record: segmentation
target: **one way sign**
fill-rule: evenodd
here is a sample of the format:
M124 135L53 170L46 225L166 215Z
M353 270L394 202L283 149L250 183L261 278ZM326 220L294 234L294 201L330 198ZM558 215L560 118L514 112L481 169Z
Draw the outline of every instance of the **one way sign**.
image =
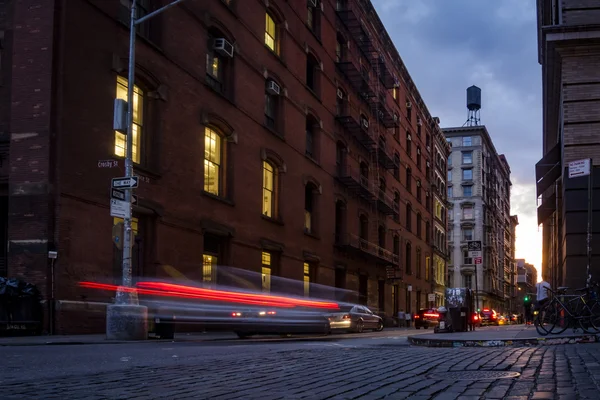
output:
M126 189L131 189L136 188L138 187L139 177L137 176L133 176L131 177L113 178L112 181L112 188L116 188L117 189L121 188Z

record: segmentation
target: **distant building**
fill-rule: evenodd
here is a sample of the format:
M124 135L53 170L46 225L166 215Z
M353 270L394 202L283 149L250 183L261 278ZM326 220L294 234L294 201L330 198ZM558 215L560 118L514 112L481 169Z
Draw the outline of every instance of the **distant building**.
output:
M453 150L448 160L448 199L451 204L449 214L449 232L448 237L450 257L448 269L448 286L453 287L467 287L476 290L477 304L479 308L489 307L501 312L508 312L510 307L511 265L514 265L514 222L510 215L510 194L511 186L509 165L503 155L498 155L485 126L469 126L463 127L442 129ZM480 264L476 264L477 260L470 257L467 249L468 241L482 241L482 256Z
M537 281L537 270L533 265L528 263L523 259L516 259L517 277L517 285L516 308L516 312L519 313L523 312L524 297L527 295L532 296L535 292L535 285Z
M568 178L568 163L575 160L592 158L596 177L600 172L600 132L598 123L600 112L600 56L600 0L538 0L538 56L542 69L543 103L543 157L536 165L537 196L541 198L537 212L538 224L543 224L543 246L542 271L545 280L553 286L581 287L585 285L587 262L586 252L587 216L586 203L588 188L586 177ZM600 275L600 246L595 246L591 271L594 279ZM594 199L600 197L600 182L596 178ZM595 221L600 216L596 210ZM594 228L598 232L598 224Z

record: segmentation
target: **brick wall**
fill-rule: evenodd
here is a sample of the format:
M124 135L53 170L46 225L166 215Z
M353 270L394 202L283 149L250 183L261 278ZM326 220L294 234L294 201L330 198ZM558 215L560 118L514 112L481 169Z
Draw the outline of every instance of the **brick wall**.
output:
M36 284L43 294L47 295L47 272L48 268L47 249L48 239L52 237L49 231L52 218L50 193L51 185L49 177L52 173L50 163L51 149L51 129L53 56L54 1L25 0L13 3L12 18L13 23L12 40L13 55L12 66L10 123L10 157L8 234L9 238L8 275L22 278L31 283Z

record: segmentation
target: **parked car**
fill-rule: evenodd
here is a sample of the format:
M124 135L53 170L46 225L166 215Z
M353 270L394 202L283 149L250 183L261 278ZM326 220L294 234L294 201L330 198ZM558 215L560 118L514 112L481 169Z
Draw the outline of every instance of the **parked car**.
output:
M499 325L499 316L496 312L496 311L492 309L484 308L481 312L481 321L483 326L488 325Z
M416 329L420 329L422 327L426 329L430 327L436 327L439 321L439 314L436 309L427 309L423 308L416 313L414 317L414 324Z
M375 331L381 331L384 327L383 319L379 316L375 314L366 306L348 304L350 305L340 305L341 312L332 313L328 315L330 331L343 330L360 333L365 329L371 329Z

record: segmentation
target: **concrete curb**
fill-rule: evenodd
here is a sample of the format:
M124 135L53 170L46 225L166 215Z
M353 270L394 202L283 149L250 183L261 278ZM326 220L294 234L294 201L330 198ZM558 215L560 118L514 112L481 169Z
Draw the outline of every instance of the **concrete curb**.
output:
M600 342L600 334L583 334L581 335L564 337L543 337L527 338L505 339L438 339L424 338L417 336L408 336L408 340L411 345L427 347L524 347L543 346L567 344L592 343Z

